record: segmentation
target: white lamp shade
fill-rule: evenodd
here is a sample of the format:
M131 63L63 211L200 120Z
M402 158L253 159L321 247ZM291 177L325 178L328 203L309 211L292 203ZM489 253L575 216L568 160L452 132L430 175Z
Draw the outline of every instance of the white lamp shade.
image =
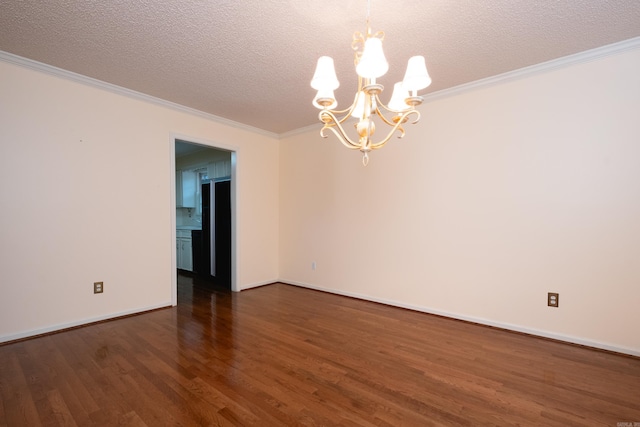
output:
M334 101L326 108L331 109L333 109L337 107L337 100L335 99L334 92L331 90L319 90L313 100L312 103L316 108L320 109L324 109L325 107L319 104L318 104L317 100L321 98L326 99L331 99Z
M431 83L431 79L427 71L424 56L414 56L409 59L406 72L404 77L403 84L404 89L408 91L416 91L428 87Z
M396 111L401 111L405 110L409 108L405 101L405 99L409 97L409 93L403 86L402 82L395 83L391 99L388 105L389 108Z
M316 70L311 81L311 87L319 91L333 91L339 87L339 82L335 73L334 62L332 58L327 56L323 56L318 59Z
M351 114L351 116L359 119L362 118L364 112L365 102L365 94L363 91L359 91L357 96L356 103L355 107Z
M389 66L382 49L382 42L379 38L373 37L366 40L363 52L359 62L356 67L356 71L358 75L364 78L375 78L383 76L388 70Z

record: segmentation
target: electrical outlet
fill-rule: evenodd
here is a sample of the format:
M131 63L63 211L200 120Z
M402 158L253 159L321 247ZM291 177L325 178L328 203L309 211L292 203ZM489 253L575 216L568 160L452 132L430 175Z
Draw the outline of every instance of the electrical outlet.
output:
M103 293L104 287L104 286L103 282L94 282L94 294Z
M314 260L311 264L311 269L315 271L316 269L316 263Z
M559 294L557 293L553 293L549 292L548 295L548 306L553 307L559 307Z

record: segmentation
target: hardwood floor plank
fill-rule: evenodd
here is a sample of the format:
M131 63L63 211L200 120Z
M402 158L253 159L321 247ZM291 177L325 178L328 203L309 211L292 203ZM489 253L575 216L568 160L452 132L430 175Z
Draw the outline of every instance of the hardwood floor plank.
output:
M9 347L7 351L2 352L3 357L0 358L0 390L2 394L3 405L5 409L4 415L6 419L1 419L0 423L5 423L10 426L14 425L19 426L38 426L42 425L33 397L30 392L19 358L20 353L24 359L23 347L23 343L18 343Z
M121 426L134 427L149 427L138 415L138 414L132 411L125 414L119 415L117 425Z
M184 275L179 278L179 306L0 346L0 426L65 425L100 426L122 425L143 426L171 425L258 426L452 426L476 425L615 426L619 422L640 422L640 359L625 356L282 284L269 285L237 294L203 287L196 279Z
M64 426L77 426L77 425L65 400L62 396L58 390L52 390L47 393L47 397L49 401L57 425ZM70 404L73 400L69 400ZM86 420L83 420L86 424Z

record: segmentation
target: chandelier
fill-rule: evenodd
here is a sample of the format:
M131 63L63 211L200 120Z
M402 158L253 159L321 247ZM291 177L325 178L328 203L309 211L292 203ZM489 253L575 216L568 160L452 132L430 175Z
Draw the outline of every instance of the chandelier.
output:
M323 124L320 134L323 138L327 137L326 131L331 130L345 147L363 152L363 165L367 166L369 159L369 152L383 147L397 131L399 139L405 135L403 125L413 116L413 123L418 123L421 114L415 109L424 101L422 97L417 95L417 91L428 87L431 83L423 56L414 56L409 59L403 82L395 83L393 93L387 106L378 98L384 87L375 80L384 75L388 70L389 66L382 49L382 43L385 33L381 31L372 34L370 24L370 0L367 4L366 34L356 31L353 35L352 46L356 71L358 78L358 89L350 106L343 110L337 110L337 102L333 91L340 86L335 71L333 58L326 56L320 57L310 86L318 91L313 101L313 105L320 110L318 118ZM376 130L374 116L378 117L381 123L388 126L388 133L380 140L375 143L372 139ZM350 118L354 116L357 139L351 139L342 125Z

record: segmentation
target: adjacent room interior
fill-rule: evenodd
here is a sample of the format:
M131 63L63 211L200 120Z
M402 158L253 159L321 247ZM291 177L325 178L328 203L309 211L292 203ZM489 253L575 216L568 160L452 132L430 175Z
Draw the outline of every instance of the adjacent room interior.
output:
M176 188L175 206L176 212L176 267L180 275L197 279L200 284L206 287L232 290L232 246L232 215L232 184L231 167L233 153L183 141L175 140L176 170L175 174Z

